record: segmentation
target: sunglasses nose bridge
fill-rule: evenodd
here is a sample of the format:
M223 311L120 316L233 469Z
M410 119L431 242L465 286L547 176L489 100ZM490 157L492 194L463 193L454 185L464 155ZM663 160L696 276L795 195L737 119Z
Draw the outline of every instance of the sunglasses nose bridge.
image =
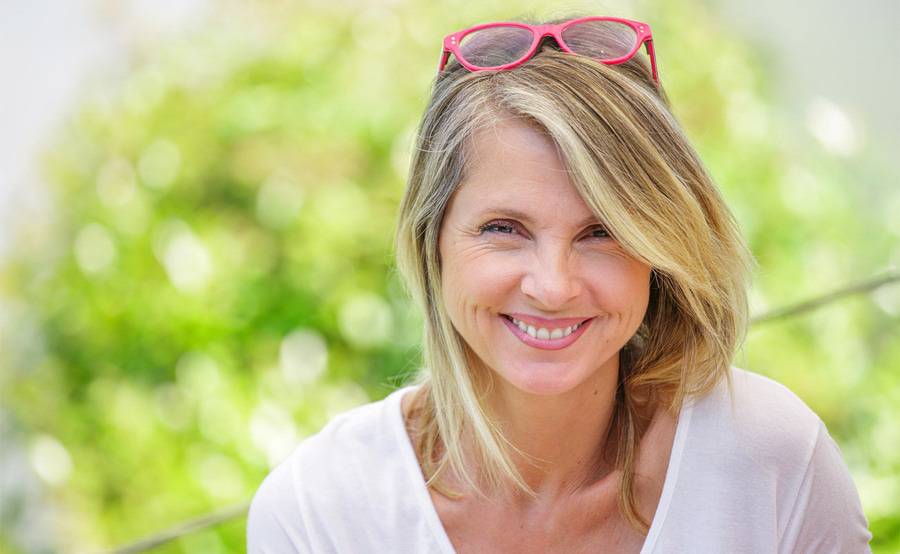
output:
M563 48L559 41L555 36L553 26L541 26L539 27L535 27L534 31L537 36L537 42L536 51L539 51L546 43L550 38L559 48Z

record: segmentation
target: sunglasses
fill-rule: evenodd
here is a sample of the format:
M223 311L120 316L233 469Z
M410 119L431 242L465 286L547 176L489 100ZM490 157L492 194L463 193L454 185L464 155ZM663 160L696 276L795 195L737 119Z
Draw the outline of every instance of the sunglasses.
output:
M546 36L552 37L563 51L588 57L609 65L619 64L631 59L644 44L650 60L653 80L659 85L657 69L650 26L646 23L615 17L583 17L556 24L537 25L515 22L484 23L445 36L438 72L443 72L451 53L468 71L495 70L508 70L522 64L535 54L542 39Z

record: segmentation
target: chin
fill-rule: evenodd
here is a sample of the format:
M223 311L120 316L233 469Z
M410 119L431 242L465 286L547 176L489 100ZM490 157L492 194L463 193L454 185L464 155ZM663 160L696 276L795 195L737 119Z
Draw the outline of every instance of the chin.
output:
M548 363L541 364L530 364L525 368L520 367L514 371L498 373L498 376L510 386L523 393L541 396L548 396L564 394L575 389L580 385L588 381L589 376L576 374L579 368L574 367L568 368L571 372L560 369L559 363Z

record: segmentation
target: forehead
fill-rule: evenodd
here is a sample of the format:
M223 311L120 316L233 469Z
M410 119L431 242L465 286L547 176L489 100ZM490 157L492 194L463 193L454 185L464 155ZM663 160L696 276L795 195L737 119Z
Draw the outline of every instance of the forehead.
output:
M467 161L465 170L464 181L486 175L497 176L507 175L545 177L551 173L555 173L557 179L566 179L567 170L550 135L535 124L513 117L504 117L482 127L472 134L467 143Z
M459 209L473 215L502 209L521 219L564 218L568 220L580 220L594 216L570 181L569 173L552 138L544 131L519 119L504 118L475 132L468 142L468 157L462 180L452 202Z

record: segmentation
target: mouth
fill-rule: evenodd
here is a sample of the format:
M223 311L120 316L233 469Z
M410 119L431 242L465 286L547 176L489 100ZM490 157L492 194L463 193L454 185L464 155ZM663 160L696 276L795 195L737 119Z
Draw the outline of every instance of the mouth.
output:
M500 314L506 325L515 336L528 346L544 350L556 350L568 347L584 334L591 323L595 318L588 318L568 326L561 328L536 327L514 318L506 314Z

